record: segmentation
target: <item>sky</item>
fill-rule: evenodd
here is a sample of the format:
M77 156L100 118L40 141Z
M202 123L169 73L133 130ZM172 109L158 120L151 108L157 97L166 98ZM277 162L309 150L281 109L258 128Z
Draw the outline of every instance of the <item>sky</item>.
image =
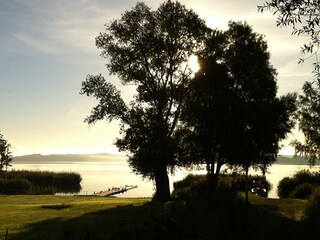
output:
M114 19L119 18L121 14L135 6L136 1L129 0L21 0L0 0L0 130L6 140L11 143L14 156L39 153L44 154L89 153L119 153L113 143L115 138L119 137L119 122L110 123L102 121L90 126L83 122L97 102L93 99L79 94L81 87L81 82L85 80L88 74L96 75L101 73L120 90L125 101L129 101L133 94L133 88L122 86L116 76L110 76L105 66L106 60L100 56L100 50L95 47L95 37L106 29L104 25ZM291 92L300 92L303 83L312 79L312 66L308 61L301 65L297 63L300 56L300 46L306 40L302 37L291 36L291 28L280 28L276 26L276 17L268 12L258 13L257 6L262 4L265 0L230 0L226 1L216 0L180 0L186 7L195 11L211 28L226 29L229 21L245 21L252 26L254 31L263 35L268 43L268 49L271 54L271 63L278 71L278 96ZM146 4L155 9L164 1L152 0L146 0ZM291 138L299 138L303 135L295 129L284 144L286 146ZM293 150L285 146L281 154L291 154Z

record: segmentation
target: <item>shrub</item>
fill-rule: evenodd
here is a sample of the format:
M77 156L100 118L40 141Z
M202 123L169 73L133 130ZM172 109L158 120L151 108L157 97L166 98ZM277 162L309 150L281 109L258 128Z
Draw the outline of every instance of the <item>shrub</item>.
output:
M174 182L174 189L172 195L174 198L178 198L182 200L189 200L205 196L208 194L208 189L206 176L204 175L194 175L190 174L182 180L180 181Z
M218 201L233 201L238 198L238 194L237 189L230 179L227 175L224 175L223 179L219 179L218 185L216 187L214 192L210 189L207 183L207 175L189 175L182 180L174 183L174 189L172 195L175 199L176 198L183 200L187 200L206 198L208 197L213 198ZM233 178L234 176L230 177Z
M289 196L291 198L307 199L313 191L315 187L311 184L306 182L307 183L303 183L297 186L296 187L291 193Z
M292 176L294 177L286 177L282 179L279 183L278 188L278 196L281 198L299 198L304 199L308 197L311 193L315 187L320 186L320 172L313 172L313 173L308 170L302 170L297 172Z
M296 172L293 177L294 178L296 179L297 185L299 185L305 183L315 184L316 180L315 179L315 174L310 172L309 170L301 170L297 172Z
M297 185L296 180L294 178L286 177L281 180L280 181L278 185L277 192L279 197L282 198L289 198L289 195L293 192Z
M245 175L221 175L219 179L220 182L229 183L229 186L234 187L239 191L245 192L246 188L246 182ZM249 191L254 188L262 189L266 189L266 193L267 195L271 188L271 183L267 180L265 176L257 176L259 175L254 176L250 175L248 178L247 182L248 186L247 187ZM230 182L230 178L232 179Z
M309 221L311 221L315 223L320 223L320 189L319 187L315 189L310 196L304 212L304 218Z

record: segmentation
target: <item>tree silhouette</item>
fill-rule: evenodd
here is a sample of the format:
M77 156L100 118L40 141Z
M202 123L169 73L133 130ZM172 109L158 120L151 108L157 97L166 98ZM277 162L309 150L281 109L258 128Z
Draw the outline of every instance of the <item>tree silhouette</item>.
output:
M236 138L233 154L232 161L235 160L234 164L239 165L243 167L247 176L250 167L254 166L262 167L263 171L269 165L276 161L278 152L280 148L280 140L284 139L293 126L294 122L291 116L295 109L295 94L290 94L277 99L276 71L270 63L270 55L267 49L267 44L264 40L262 35L253 32L251 27L246 24L231 22L226 33L228 37L228 46L226 56L226 64L234 81L234 92L238 98L238 109L234 111L239 115L235 118L241 128L237 130Z
M96 46L102 50L102 57L108 59L107 67L110 73L118 76L124 85L129 84L136 84L137 93L128 107L121 98L120 94L112 84L107 82L101 75L95 76L89 75L82 85L81 93L89 96L93 96L99 100L99 104L93 109L91 115L85 120L90 124L102 119L113 120L118 118L121 122L121 131L122 137L116 140L116 146L127 154L129 164L133 171L155 181L156 190L155 199L162 200L169 200L170 192L167 168L172 168L178 163L175 156L176 144L173 136L180 118L181 107L185 99L192 72L188 65L189 58L199 50L206 27L204 23L192 10L188 10L178 2L166 1L157 10L153 11L143 3L139 3L131 10L126 12L119 18L106 25L106 31L100 34L96 39Z
M307 0L309 1L301 0L271 0L266 2L262 5L258 6L258 11L262 12L265 10L272 11L277 17L277 26L292 26L293 31L292 32L293 35L301 36L305 36L309 37L309 41L303 44L301 48L301 54L310 54L309 58L314 56L316 60L313 64L314 68L314 73L319 77L320 64L319 63L317 53L318 55L320 40L320 26L319 28L320 20L320 2L316 0ZM306 58L300 58L299 63L304 62Z
M297 116L299 128L303 132L305 139L305 143L297 140L292 141L292 144L295 148L296 154L299 154L309 159L310 165L314 165L317 159L320 159L320 86L318 81L318 87L314 87L311 82L306 82L303 87L303 94L299 96L298 101L298 109Z
M276 98L276 73L269 61L270 56L267 50L267 45L262 36L253 32L251 27L244 23L230 22L228 30L223 33L214 31L209 38L204 52L200 56L201 69L196 75L191 85L192 89L184 115L184 120L191 131L186 136L194 141L193 145L185 143L184 149L189 149L190 155L189 159L196 158L207 164L208 175L213 187L215 186L221 166L225 164L243 167L247 175L250 167L255 166L264 168L276 161L278 151L280 147L279 143L291 129L293 125L292 113L295 109L295 94L290 94L280 98Z
M7 171L8 167L11 167L12 155L11 157L12 152L10 150L11 146L8 142L8 141L4 139L2 134L0 132L0 172L5 171Z
M207 37L206 46L203 52L198 56L200 65L200 70L196 73L195 77L190 84L190 91L184 108L182 117L184 124L176 135L179 140L179 145L181 154L179 154L185 164L198 164L205 163L207 171L207 179L211 189L215 187L221 167L227 162L227 156L232 149L229 144L234 134L232 129L233 112L233 104L237 103L231 91L232 87L232 82L228 74L227 66L221 62L226 42L226 35L219 31L213 30Z
M302 155L308 158L311 165L315 163L316 159L320 159L320 123L319 119L320 111L319 101L320 97L320 65L318 59L318 54L320 42L320 16L320 2L312 0L311 1L297 0L293 1L277 0L273 0L267 1L261 6L258 6L258 10L262 12L265 10L273 11L278 16L277 21L277 26L292 26L293 30L292 35L306 36L310 39L301 48L301 54L311 54L307 58L315 57L313 73L315 74L315 80L305 82L302 88L303 94L299 96L298 103L299 109L297 116L299 128L304 135L305 141L294 140L291 144L295 147L296 154ZM300 58L299 63L304 62L305 58Z

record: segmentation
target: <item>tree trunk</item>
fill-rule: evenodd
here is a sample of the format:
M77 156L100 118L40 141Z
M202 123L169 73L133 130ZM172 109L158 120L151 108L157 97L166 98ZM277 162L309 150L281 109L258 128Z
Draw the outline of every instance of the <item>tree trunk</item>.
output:
M212 180L211 187L213 192L215 192L218 184L219 178L221 167L222 166L220 162L218 161L217 160L217 165L214 172L212 174Z
M214 169L215 167L213 163L209 162L207 162L207 166L206 171L207 169L207 174L206 179L207 177L208 190L212 190L211 189L212 184L211 184L213 180Z
M166 166L164 165L159 167L158 167L155 172L155 179L156 191L154 196L154 200L159 201L169 201L170 199L170 190L169 179Z
M207 179L209 191L209 194L213 194L215 191L218 184L219 176L222 164L221 166L221 164L218 160L216 168L213 161L211 164L210 172L207 173Z
M245 203L248 204L249 204L248 193L248 175L249 167L246 166L245 169Z

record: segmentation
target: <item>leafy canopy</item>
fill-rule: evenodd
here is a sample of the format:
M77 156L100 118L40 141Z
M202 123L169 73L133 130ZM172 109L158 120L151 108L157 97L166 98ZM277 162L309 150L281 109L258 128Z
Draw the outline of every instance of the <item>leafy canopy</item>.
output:
M293 120L291 116L295 109L295 94L290 94L280 98L276 97L277 90L276 81L276 72L270 63L270 55L267 49L267 45L262 36L253 32L252 28L246 23L229 22L229 30L223 32L213 31L207 41L205 49L199 57L201 68L190 85L192 90L188 99L184 115L184 119L187 126L191 131L181 136L183 148L182 155L187 152L186 160L198 159L202 162L211 164L210 170L214 170L214 163L218 166L223 164L240 165L244 167L269 165L275 161L280 147L279 141L284 139L293 126Z
M124 103L120 93L113 84L106 81L101 75L95 76L89 75L82 85L81 93L97 98L99 102L86 120L89 124L99 120L106 119L110 121L116 119L120 120L122 137L116 140L116 144L120 151L126 152L129 163L133 171L145 177L155 180L157 191L161 188L158 184L169 185L167 178L167 168L173 168L177 163L175 156L175 143L172 136L180 119L181 107L186 97L189 83L193 73L188 63L189 59L201 49L204 35L207 30L205 23L192 10L188 10L178 2L165 1L158 9L153 11L146 4L138 2L132 10L126 12L118 19L114 20L107 24L105 32L100 33L96 39L96 45L102 51L101 56L107 59L107 67L110 73L118 76L123 85L132 84L136 86L136 94L133 101L128 105Z
M317 0L271 0L266 2L262 5L258 7L258 11L262 12L266 10L272 11L277 17L277 26L292 26L293 30L291 34L301 36L307 36L308 40L301 48L302 54L311 54L309 57L315 56L314 68L314 72L318 77L320 66L317 55L319 50L320 38L320 29L319 25L320 21L320 2ZM305 58L300 58L299 62L304 62Z
M305 138L304 142L295 139L291 144L295 147L296 154L299 154L309 158L310 164L314 164L316 159L320 159L320 104L320 65L318 59L318 54L320 42L320 1L316 0L272 0L270 1L266 1L262 6L258 6L259 11L269 10L274 12L274 14L278 15L277 22L277 26L292 26L293 30L292 34L300 36L306 36L310 39L301 48L302 54L310 53L310 57L315 57L315 60L313 64L314 68L315 79L312 81L305 82L302 88L303 94L299 95L298 102L298 109L297 116L299 129L301 130ZM303 62L304 58L301 58L299 62Z

